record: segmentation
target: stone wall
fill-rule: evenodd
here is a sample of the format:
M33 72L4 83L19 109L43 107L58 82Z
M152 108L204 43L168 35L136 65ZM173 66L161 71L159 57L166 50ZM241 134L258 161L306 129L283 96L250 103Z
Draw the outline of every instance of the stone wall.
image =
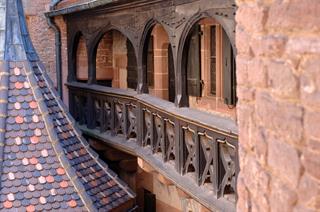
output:
M239 198L237 207L239 211L315 211L320 208L320 87L320 21L319 17L320 5L318 0L236 0L239 7L236 15L237 27L236 31L237 59L237 75L239 103L238 108L238 118L240 146L240 162L241 170L238 180L238 190Z

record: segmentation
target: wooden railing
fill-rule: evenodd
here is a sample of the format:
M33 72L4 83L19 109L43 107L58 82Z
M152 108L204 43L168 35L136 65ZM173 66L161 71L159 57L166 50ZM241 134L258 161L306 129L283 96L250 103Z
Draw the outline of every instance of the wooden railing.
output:
M151 97L147 95L138 95L132 91L123 91L111 88L105 88L101 86L76 83L69 83L70 106L70 110L75 119L81 126L85 126L89 129L96 129L101 133L108 132L115 137L125 137L126 142L136 142L138 146L146 150L150 150L155 157L160 158L161 162L172 165L177 173L182 176L188 176L196 186L203 187L213 194L214 198L218 199L222 198L234 204L236 200L236 180L239 169L238 162L238 146L237 135L229 129L222 129L211 125L212 120L214 120L215 116L200 112L196 112L186 108L182 109L177 108L171 103ZM195 114L202 114L198 116Z

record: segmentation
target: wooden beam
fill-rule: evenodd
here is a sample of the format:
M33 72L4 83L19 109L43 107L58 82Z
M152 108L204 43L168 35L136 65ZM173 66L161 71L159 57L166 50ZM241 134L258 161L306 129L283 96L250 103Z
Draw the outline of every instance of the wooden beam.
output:
M137 165L138 167L137 160L138 159L129 159L127 160L123 160L119 162L119 166L123 171L128 172L130 173L138 171L137 170Z
M115 149L114 149L109 148L105 150L103 154L106 159L112 161L121 161L123 160L134 159L134 156L127 154L123 152L119 151Z
M89 138L89 143L91 147L98 151L106 151L104 150L108 149L107 145L106 145L102 142L96 140L90 139Z

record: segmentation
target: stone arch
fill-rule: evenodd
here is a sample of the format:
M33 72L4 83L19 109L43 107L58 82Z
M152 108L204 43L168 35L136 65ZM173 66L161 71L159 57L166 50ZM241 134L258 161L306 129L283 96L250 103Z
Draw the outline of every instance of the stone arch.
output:
M97 50L100 42L104 35L109 32L114 30L120 32L123 36L127 38L132 45L133 48L135 52L135 58L137 61L136 46L134 40L129 34L126 30L124 30L121 28L111 24L105 26L90 38L88 50L89 64L89 79L90 77L89 84L96 83L96 64Z
M126 31L120 28L113 25L108 25L100 30L93 36L91 38L89 44L89 67L90 83L96 83L102 85L122 88L124 87L129 88L136 89L137 85L137 76L136 78L137 67L132 70L132 66L136 66L137 61L136 50L132 37L127 35ZM109 71L109 76L106 75L104 76L101 75L101 70L99 68L99 61L97 62L99 47L101 43L105 38L109 35L113 36L111 40L113 44L115 38L113 34L118 33L119 37L121 37L125 39L126 54L127 58L122 58L122 69L126 69L127 73L126 78L127 86L114 85L115 82L113 76L118 76L114 66L115 66L115 61L110 61ZM136 73L132 73L136 76L130 76L131 81L129 83L129 77L128 73L129 69ZM108 55L113 57L113 51L111 51L112 55ZM130 52L130 59L128 59L128 55ZM135 82L131 82L134 77ZM100 79L104 77L107 79ZM119 79L116 80L119 81Z

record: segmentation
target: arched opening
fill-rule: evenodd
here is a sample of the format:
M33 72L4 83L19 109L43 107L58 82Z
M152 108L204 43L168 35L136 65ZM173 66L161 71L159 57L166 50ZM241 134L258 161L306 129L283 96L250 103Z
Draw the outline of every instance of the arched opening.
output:
M96 66L96 80L97 84L110 87L125 89L136 89L137 85L137 65L135 53L134 48L129 39L120 32L116 30L110 30L102 36L98 44L96 51L96 56L95 60Z
M162 25L156 23L150 30L147 35L144 47L143 63L144 63L146 74L146 78L145 80L148 86L148 90L150 95L155 96L162 99L174 102L175 98L175 77L174 64L171 46L170 44L168 35Z
M221 112L236 117L236 110L235 112L236 99L235 55L229 38L222 25L212 18L204 18L193 25L187 37L183 50L183 56L182 60L183 70L186 77L185 79L187 98L189 107L209 112Z
M88 80L88 59L87 52L86 41L83 36L83 35L80 34L77 40L78 40L78 43L76 47L76 60L75 58L76 79L78 82L82 82L86 83Z

